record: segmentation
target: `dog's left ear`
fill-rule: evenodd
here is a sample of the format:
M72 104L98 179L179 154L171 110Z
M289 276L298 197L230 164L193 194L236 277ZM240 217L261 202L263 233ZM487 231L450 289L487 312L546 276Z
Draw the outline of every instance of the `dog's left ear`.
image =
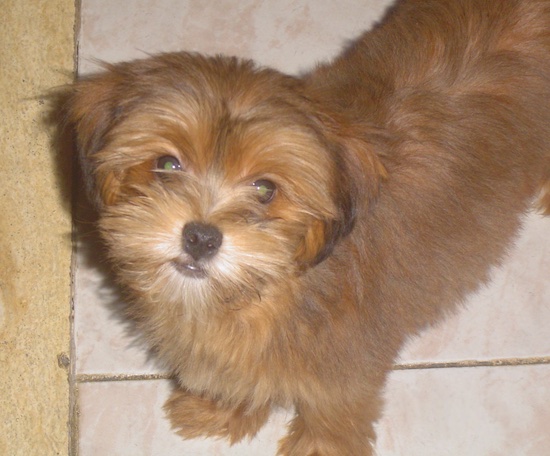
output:
M332 195L336 212L335 216L328 220L316 220L311 223L296 256L303 269L319 264L331 254L336 244L343 238L350 234L354 227L359 211L364 211L376 201L381 183L387 178L387 173L385 168L374 150L374 146L356 136L345 134L331 120L330 124L324 121L322 133L332 154L334 165L334 171Z

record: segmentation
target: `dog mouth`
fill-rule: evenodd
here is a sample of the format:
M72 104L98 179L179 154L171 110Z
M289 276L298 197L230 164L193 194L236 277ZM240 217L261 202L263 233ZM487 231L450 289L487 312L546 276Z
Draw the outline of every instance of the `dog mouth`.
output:
M206 278L208 274L204 268L201 265L194 261L188 262L177 259L172 262L173 267L184 276L196 279Z

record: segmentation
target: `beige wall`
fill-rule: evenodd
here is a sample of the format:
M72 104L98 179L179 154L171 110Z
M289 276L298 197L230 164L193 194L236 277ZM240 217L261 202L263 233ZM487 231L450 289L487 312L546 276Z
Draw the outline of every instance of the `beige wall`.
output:
M58 159L51 146L52 136L42 121L45 104L40 97L47 89L70 81L73 67L75 0L2 0L0 26L0 455L45 455L68 454L68 426L69 394L67 369L58 366L58 355L70 353L70 293L71 221L67 199L69 159Z

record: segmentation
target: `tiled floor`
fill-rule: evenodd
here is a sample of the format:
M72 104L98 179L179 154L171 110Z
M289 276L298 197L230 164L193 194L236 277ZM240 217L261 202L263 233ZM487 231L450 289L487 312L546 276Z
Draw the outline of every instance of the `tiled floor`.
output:
M550 454L550 244L550 219L532 215L526 219L525 229L505 264L495 272L492 284L471 299L462 311L410 343L401 356L402 368L393 373L388 384L385 415L378 425L379 440L377 447L379 456L490 456L495 455L542 456ZM390 2L379 0L143 0L116 2L109 0L82 0L79 67L83 74L97 68L94 59L114 61L138 57L151 52L185 49L211 53L222 52L253 58L262 63L293 73L307 68L319 60L336 54L344 43L372 24ZM161 408L171 385L121 316L123 308L93 239L93 232L87 232L80 237L75 275L75 338L76 370L74 378L78 390L79 422L78 448L81 456L104 455L273 455L288 415L284 410L275 414L256 439L232 447L215 440L182 441L170 431ZM87 218L84 212L78 216L81 221Z

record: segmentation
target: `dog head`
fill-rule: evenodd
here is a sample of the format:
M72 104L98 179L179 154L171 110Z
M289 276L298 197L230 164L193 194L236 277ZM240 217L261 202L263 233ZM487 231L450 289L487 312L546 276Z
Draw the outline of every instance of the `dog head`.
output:
M75 84L67 107L68 119L74 128L86 185L101 214L100 228L123 285L155 302L184 301L189 310L260 297L264 288L274 286L290 275L296 276L325 259L339 240L350 232L354 223L356 197L343 143L329 138L312 102L303 95L303 81L268 69L258 69L249 61L220 57L209 58L193 54L177 53L116 65L107 65L104 73L83 79Z

